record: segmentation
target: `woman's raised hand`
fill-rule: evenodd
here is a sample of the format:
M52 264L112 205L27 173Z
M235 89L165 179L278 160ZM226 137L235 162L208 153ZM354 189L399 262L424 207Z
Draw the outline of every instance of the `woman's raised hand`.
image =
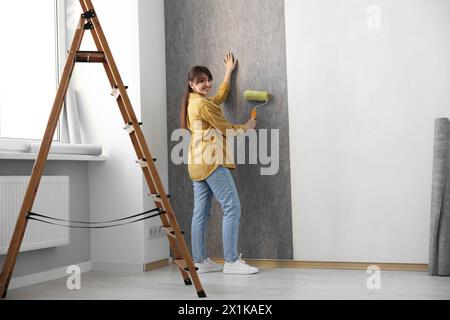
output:
M237 58L236 60L231 52L228 52L225 57L224 62L226 65L227 71L229 72L233 72L237 66L238 60Z

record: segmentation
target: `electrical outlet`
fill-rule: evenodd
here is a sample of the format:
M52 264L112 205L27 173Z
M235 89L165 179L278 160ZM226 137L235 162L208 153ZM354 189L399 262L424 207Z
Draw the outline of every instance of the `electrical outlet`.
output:
M149 227L148 228L148 239L155 239L163 236L163 231L161 226L151 226Z

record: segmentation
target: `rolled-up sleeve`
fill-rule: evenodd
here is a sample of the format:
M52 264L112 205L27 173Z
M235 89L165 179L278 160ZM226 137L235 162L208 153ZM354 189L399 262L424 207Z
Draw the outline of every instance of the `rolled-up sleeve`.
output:
M224 82L222 82L216 94L211 100L213 102L217 105L221 105L222 104L227 100L230 90L230 86L228 83Z
M229 122L223 115L220 109L216 107L206 104L202 106L200 113L203 119L217 129L225 136L228 134L232 134L234 136L245 133L248 128L244 125L235 125Z

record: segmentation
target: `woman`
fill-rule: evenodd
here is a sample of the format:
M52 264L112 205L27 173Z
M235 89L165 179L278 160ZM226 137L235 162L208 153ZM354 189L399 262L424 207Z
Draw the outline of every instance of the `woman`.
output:
M187 91L181 107L181 127L190 130L192 135L189 153L189 161L188 170L194 186L194 211L192 221L192 252L194 261L199 273L214 272L222 271L228 274L253 274L258 273L258 269L245 263L237 253L237 248L241 208L239 197L230 170L236 167L227 146L226 137L242 134L247 130L256 128L256 120L251 118L245 125L233 125L225 118L220 105L226 101L230 88L231 76L236 67L237 62L231 53L227 53L224 62L226 66L226 74L217 94L211 98L207 98L212 86L213 78L211 73L206 67L198 66L191 69L188 75ZM207 224L211 214L211 208L213 195L219 202L223 211L223 218L222 235L225 263L223 267L213 262L207 257L205 249L205 240L207 232Z

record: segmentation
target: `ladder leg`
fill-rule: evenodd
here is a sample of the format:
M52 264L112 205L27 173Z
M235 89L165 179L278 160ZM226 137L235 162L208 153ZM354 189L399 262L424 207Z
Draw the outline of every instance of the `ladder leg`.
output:
M173 209L165 192L160 178L152 159L153 159L144 136L140 127L135 127L134 133L137 141L133 142L138 144L135 148L137 152L142 154L148 161L148 166L153 182L148 184L151 189L153 183L157 191L161 196L161 202L169 220L174 230L182 256L186 262L192 280L199 296L200 297L207 297L203 289L193 262L177 221L173 212ZM109 74L108 77L118 89L120 93L118 101L121 100L123 104L121 112L125 119L132 123L138 123L138 122L123 82L100 23L97 16L91 19L93 26L91 32L98 49L104 52L106 59L105 68ZM80 4L85 12L94 9L91 0L80 0Z
M144 158L148 160L148 169L151 175L152 181L147 180L150 188L156 187L156 190L161 197L161 202L168 218L174 230L176 238L178 242L179 248L184 259L199 297L206 297L188 249L169 200L165 192L160 178L144 136L140 127L136 126L133 132L136 136L135 145L136 152L143 154ZM106 60L105 67L109 78L119 90L120 96L118 100L123 102L118 104L121 109L122 114L127 121L132 123L137 124L138 122L123 82L109 46L97 16L90 19L93 26L91 32L98 49L105 53ZM79 0L84 12L94 9L91 0Z
M171 248L175 259L183 259L183 257L179 248L178 244L176 240L169 236L167 236ZM189 286L192 285L192 282L187 271L179 267L180 268L178 268L181 274L184 281L185 285ZM161 216L161 220L164 226L170 225L168 220L165 216Z
M156 188L151 174L148 167L143 167L142 170L147 183L149 187L150 194L157 194L158 192ZM181 252L176 240L168 235L167 237L171 248L174 255L175 259L184 259ZM135 133L131 133L130 136L137 155L139 159L145 158L144 154L143 154L138 141L137 140ZM186 285L192 285L192 282L190 278L188 273L184 269L179 267L179 270ZM168 219L164 214L160 216L163 226L167 226L172 225ZM160 201L155 201L155 205L159 208L164 208ZM117 101L119 104L123 104L121 99Z
M157 194L158 192L156 188L150 171L147 167L142 168L144 176L149 187L149 191L153 194ZM184 258L181 253L180 249L176 240L169 236L167 236L169 241L170 246L176 259ZM140 145L134 132L130 134L131 140L136 152L137 156L141 159L145 157L141 150ZM179 267L179 270L182 276L183 280L186 285L192 285L192 282L190 278L188 273L184 269ZM172 225L166 216L160 216L163 226L167 226ZM160 201L155 201L155 206L159 208L164 208ZM123 102L119 96L118 103L120 107L121 105L121 109L124 108Z
M175 257L175 259L183 259L186 261L191 260L190 256L182 253L180 246L184 243L185 247L185 241L180 231L176 241L173 237L168 236L169 243ZM154 178L155 176L151 174L149 167L150 165L154 166L153 161L148 161L148 166L142 168L144 176L147 182L149 189L152 194L160 194L155 185ZM148 159L152 159L151 154L147 158L142 151L141 145L146 145L144 140L144 143L139 143L138 139L136 135L136 130L130 134L131 140L136 152L137 156L141 159L145 158ZM192 285L192 282L188 272L183 269L184 268L179 267L179 270L183 278L185 285ZM163 226L174 226L175 223L171 221L164 215L160 216ZM199 296L204 297L206 296L201 286L200 281L198 281L197 286ZM192 278L198 277L195 269L190 269ZM163 204L159 201L155 201L156 207L160 208L164 208ZM123 105L123 102L119 96L118 101L119 105Z
M83 25L84 19L80 18L80 22L76 31L71 48L59 86L42 143L36 160L20 212L17 221L12 238L0 277L0 291L2 298L6 297L7 291L20 249L24 236L27 225L27 215L32 209L39 186L51 145L54 136L61 112L64 100L75 65L75 53L79 50L84 34L84 30Z
M147 167L142 168L144 176L149 187L150 194L156 194L157 190L154 184L154 182L151 174ZM179 259L183 258L181 251L176 240L169 236L167 236L169 243L175 257L175 259ZM145 158L140 148L140 144L138 142L135 134L131 132L130 136L131 140L136 152L138 158L140 159ZM192 282L190 278L188 273L182 268L178 268L180 272L184 282L187 285L192 285ZM167 226L171 225L169 219L164 215L160 216L163 226ZM164 208L160 201L155 201L155 206L158 208ZM119 97L118 104L124 106L122 101Z
M130 121L127 111L121 96L120 95L117 99L118 106L124 120L124 123L129 123ZM182 258L180 250L175 240L168 236L168 241L176 259L180 259ZM140 145L136 139L135 135L131 135L131 138L133 146L139 159L143 159L144 157L140 148ZM113 76L107 62L104 62L103 64L109 81L112 88L114 88L116 84ZM146 175L146 170L144 170L144 174L151 193L157 193L156 189L153 182L150 174ZM186 285L192 285L192 282L189 276L188 272L181 268L178 268ZM96 45L98 51L102 51L103 49L100 44L97 37L94 37L94 41ZM165 226L169 225L169 221L165 217L161 216L162 224ZM157 207L162 207L162 204L155 203Z

